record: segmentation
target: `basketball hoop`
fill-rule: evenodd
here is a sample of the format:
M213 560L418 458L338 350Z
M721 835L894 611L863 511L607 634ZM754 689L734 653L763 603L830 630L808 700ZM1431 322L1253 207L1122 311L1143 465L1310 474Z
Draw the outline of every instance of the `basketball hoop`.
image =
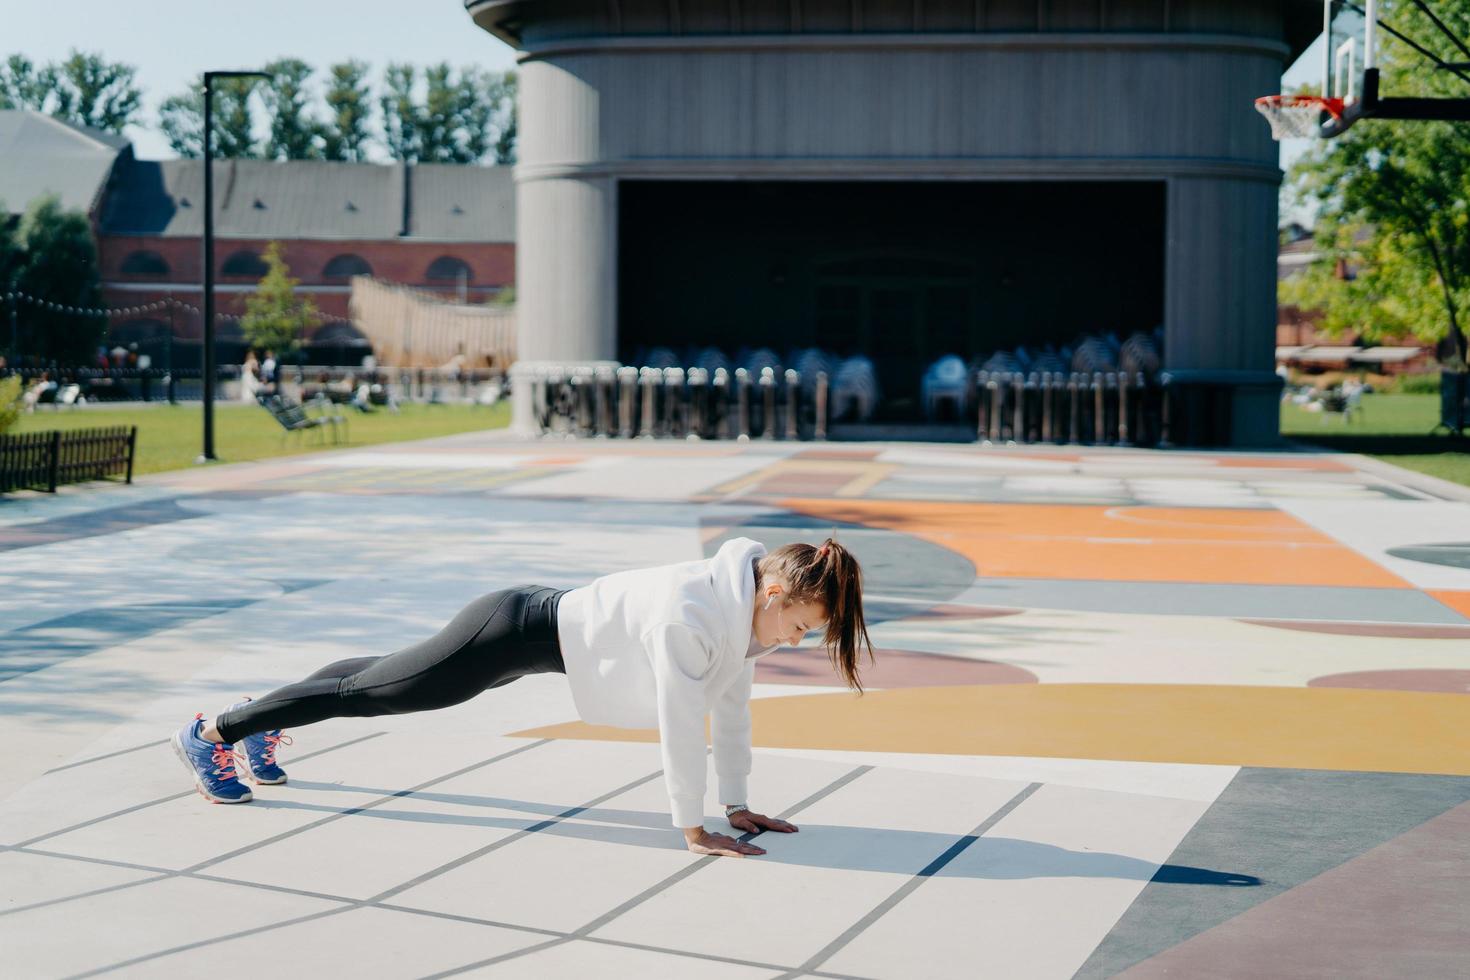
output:
M1309 95L1272 95L1255 99L1255 108L1270 122L1272 138L1279 141L1284 138L1304 137L1315 138L1321 136L1321 115L1324 111L1340 122L1344 109L1343 99Z

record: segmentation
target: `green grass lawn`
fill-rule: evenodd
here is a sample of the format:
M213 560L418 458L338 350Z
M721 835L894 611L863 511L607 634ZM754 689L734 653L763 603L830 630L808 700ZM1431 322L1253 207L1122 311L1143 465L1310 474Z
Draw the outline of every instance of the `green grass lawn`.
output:
M383 410L364 415L345 407L342 412L348 419L345 438L335 446L328 431L324 447L313 430L291 435L283 442L283 430L261 406L215 403L215 453L222 464L316 451L323 448L342 448L420 439L507 426L511 414L508 401L494 406L403 404L399 415ZM179 405L129 406L54 411L42 405L34 414L22 416L13 433L114 426L138 426L138 440L134 471L137 475L191 467L202 449L202 404L192 403Z
M1439 394L1381 394L1375 393L1363 396L1361 414L1348 423L1336 415L1325 417L1290 403L1281 405L1281 432L1287 437L1327 448L1366 454L1390 463L1470 487L1470 439L1454 439L1445 434L1429 435L1439 419Z

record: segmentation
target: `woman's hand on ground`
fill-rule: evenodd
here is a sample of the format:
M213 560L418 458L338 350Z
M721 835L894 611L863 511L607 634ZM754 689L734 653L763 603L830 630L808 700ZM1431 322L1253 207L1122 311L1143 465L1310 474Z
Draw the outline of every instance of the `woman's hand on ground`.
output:
M792 824L778 818L769 817L749 810L735 812L727 818L730 824L735 828L749 832L757 833L769 830L788 833L796 832L800 829Z
M764 855L765 850L751 843L743 842L724 834L710 833L701 828L685 829L686 846L693 853L703 855L730 856L741 857L749 855Z

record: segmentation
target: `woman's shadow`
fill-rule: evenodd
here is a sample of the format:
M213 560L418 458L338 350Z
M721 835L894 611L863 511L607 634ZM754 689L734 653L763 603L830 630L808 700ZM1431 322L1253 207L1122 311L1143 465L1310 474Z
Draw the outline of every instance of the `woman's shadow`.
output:
M756 840L768 853L759 859L791 865L898 874L985 879L1016 879L1050 877L1103 878L1219 886L1259 886L1262 881L1255 876L1179 865L1161 865L1120 854L1076 850L1022 839L801 822L798 817L799 833L765 832ZM685 847L664 813L601 807L567 807L488 796L420 791L370 809L342 808L291 800L256 800L253 806L337 813L414 823L465 826L532 832L611 844L683 851ZM294 780L291 785L302 790L391 796L394 791L378 788ZM459 812L403 809L395 805L416 800L459 807L476 807L509 812L504 815L473 815Z

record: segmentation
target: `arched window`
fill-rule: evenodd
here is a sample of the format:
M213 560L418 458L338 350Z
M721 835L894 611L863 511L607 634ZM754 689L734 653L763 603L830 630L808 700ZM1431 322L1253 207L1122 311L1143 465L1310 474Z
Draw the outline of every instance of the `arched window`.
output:
M346 278L356 275L372 275L372 268L366 260L355 254L345 253L333 257L325 266L322 274L324 278Z
M458 281L462 277L467 283L473 280L472 270L463 260L450 256L442 256L437 258L429 265L426 275L429 280L440 281Z
M266 265L258 253L247 249L243 249L230 254L225 260L221 270L221 274L230 276L253 277L257 278L265 275L268 270Z
M170 269L167 263L159 253L149 250L137 250L127 255L123 261L121 268L121 274L152 277L168 277Z

